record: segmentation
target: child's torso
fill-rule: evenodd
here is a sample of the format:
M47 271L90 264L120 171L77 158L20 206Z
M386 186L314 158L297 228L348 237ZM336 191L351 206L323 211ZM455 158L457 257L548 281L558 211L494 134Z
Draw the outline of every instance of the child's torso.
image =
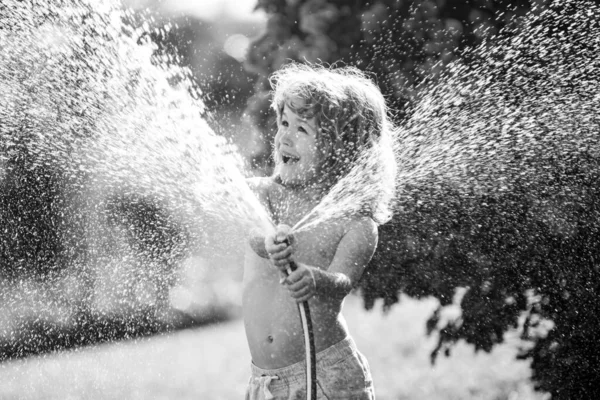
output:
M248 247L245 260L243 301L245 326L253 362L261 368L279 368L303 360L305 354L302 327L297 304L280 282L283 275L269 260L261 258ZM338 245L344 233L343 223L325 222L305 231L295 233L295 260L306 265L327 269L333 258ZM320 296L316 296L309 300L309 304L314 332L316 350L320 351L338 342L347 336L345 323L340 313L343 299ZM292 208L295 212L282 209L276 217L278 223L284 223L291 226L309 211L308 207L301 206Z

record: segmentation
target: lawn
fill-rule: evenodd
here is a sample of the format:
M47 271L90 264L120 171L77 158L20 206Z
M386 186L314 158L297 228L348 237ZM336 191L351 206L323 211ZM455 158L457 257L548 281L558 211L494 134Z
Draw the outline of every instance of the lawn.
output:
M193 399L242 399L248 377L249 353L246 347L242 321L238 319L214 325L137 340L102 345L8 362L0 364L0 399ZM490 354L474 352L469 346L458 344L450 358L440 357L433 367L429 362L429 354L435 343L435 338L424 336L424 323L436 304L431 300L419 301L403 298L402 302L385 315L379 310L368 312L363 310L358 298L350 297L343 310L357 343L370 362L379 400L425 399L432 400L472 399L507 400L542 400L544 396L534 392L528 380L530 370L526 362L515 360L517 341L513 337Z

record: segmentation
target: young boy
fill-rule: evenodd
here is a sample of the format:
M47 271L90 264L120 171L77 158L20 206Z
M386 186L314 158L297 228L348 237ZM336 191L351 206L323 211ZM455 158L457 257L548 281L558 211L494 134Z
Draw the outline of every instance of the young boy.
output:
M304 341L297 303L308 300L312 319L317 357L317 399L374 399L374 388L367 360L357 349L349 333L341 312L343 300L356 285L375 250L377 242L377 224L389 217L389 201L393 192L395 164L389 141L391 129L383 97L377 87L358 70L350 68L332 69L291 63L274 74L271 81L274 88L273 106L277 114L278 130L274 142L275 171L273 177L253 179L251 185L278 225L275 232L262 237L257 234L251 238L245 261L243 302L245 326L252 359L252 375L245 399L306 399L306 390ZM307 230L291 234L290 228L317 205L336 182L349 171L361 150L381 146L384 150L372 154L387 154L373 169L387 172L378 176L392 178L382 180L368 190L374 191L371 203L363 205L363 212L348 217L327 220ZM287 277L284 272L292 260L298 268Z

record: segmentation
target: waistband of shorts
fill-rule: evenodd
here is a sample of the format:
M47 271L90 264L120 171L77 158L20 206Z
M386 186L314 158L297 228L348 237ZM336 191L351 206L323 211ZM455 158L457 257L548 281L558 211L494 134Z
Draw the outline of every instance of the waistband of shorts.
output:
M321 351L316 354L317 369L330 366L351 355L357 352L357 348L353 339L349 335L347 337L333 345ZM304 360L285 367L274 369L263 369L258 367L253 363L251 364L252 376L256 377L265 376L276 376L282 379L286 379L291 378L300 374L304 374L305 370L305 362Z

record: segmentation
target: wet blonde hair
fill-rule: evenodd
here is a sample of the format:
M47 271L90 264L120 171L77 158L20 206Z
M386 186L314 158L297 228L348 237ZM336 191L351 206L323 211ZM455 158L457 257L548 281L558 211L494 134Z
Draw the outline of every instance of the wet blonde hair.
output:
M391 218L390 203L393 199L395 186L396 162L392 148L394 127L388 115L388 110L383 96L376 84L361 71L353 67L331 68L319 65L291 63L284 66L270 77L273 94L272 106L277 114L279 122L285 105L303 118L315 118L318 129L317 142L320 150L324 156L322 168L325 172L323 182L333 185L346 175L368 151L371 159L365 164L364 173L370 182L368 190L375 190L373 198L366 206L365 212L380 224L385 222ZM294 103L295 98L303 101Z

